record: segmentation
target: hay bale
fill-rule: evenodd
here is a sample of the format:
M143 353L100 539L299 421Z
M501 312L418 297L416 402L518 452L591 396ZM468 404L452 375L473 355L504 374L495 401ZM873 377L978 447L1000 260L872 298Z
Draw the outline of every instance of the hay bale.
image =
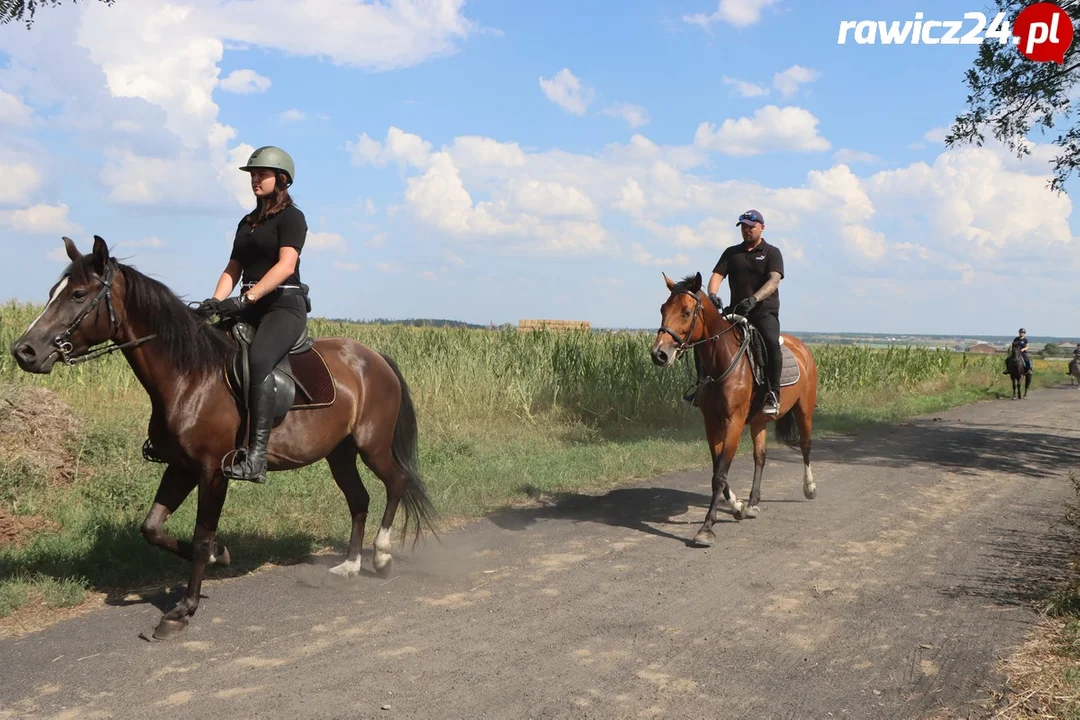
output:
M0 462L10 467L27 467L52 483L69 483L75 475L74 451L82 432L81 423L68 404L52 391L45 388L0 383Z

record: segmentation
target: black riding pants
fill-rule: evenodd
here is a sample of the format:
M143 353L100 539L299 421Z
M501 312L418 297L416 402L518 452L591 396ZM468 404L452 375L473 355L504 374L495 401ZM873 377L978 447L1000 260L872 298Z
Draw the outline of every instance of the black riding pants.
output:
M782 353L780 343L780 328L778 314L774 311L764 311L762 312L752 312L748 315L748 319L761 334L768 353L768 362L767 375L769 388L779 394L782 366Z
M244 311L241 319L257 327L250 351L249 361L251 385L261 384L271 373L275 365L285 356L301 335L306 325L306 307L303 295L284 295L279 291L269 294Z

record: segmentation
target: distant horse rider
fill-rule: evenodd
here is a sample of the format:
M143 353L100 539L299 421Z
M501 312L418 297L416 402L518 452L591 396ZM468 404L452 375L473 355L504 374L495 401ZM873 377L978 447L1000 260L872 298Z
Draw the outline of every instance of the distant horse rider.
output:
M1029 343L1026 336L1026 329L1020 328L1017 337L1012 341L1011 346L1018 351L1019 356L1022 358L1025 365L1027 374L1031 376L1033 368L1032 362L1028 353L1028 349ZM1009 375L1008 367L1003 374Z
M740 215L736 224L741 229L742 243L726 248L715 266L708 284L708 296L719 309L724 306L716 294L724 278L729 278L731 312L745 316L760 333L767 349L766 367L767 393L762 411L765 416L779 416L779 395L782 360L780 343L779 298L778 287L784 276L783 258L780 249L766 242L762 236L765 226L762 214L756 210L749 210ZM696 385L684 398L695 406L700 385ZM700 381L700 365L697 373Z

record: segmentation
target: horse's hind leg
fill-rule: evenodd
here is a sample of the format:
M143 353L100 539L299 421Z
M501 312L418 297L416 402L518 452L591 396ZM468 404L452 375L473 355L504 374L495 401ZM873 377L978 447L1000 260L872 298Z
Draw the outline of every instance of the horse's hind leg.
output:
M381 524L374 541L373 564L377 573L382 577L387 577L392 570L391 541L391 530L398 506L404 494L406 486L406 476L394 460L391 450L390 440L388 437L384 443L373 449L361 448L360 452L362 460L385 485L387 494L386 505Z
M197 478L194 474L171 465L165 470L152 506L140 529L143 536L150 544L177 555L188 562L192 561L192 546L190 542L180 541L164 532L163 525L190 494L197 484ZM231 563L227 548L214 544L209 561L211 565L227 566Z
M751 426L751 436L753 444L753 457L755 466L751 491L748 501L739 516L753 518L757 517L760 511L758 506L760 501L760 487L767 456L766 448L767 424L763 419L755 419Z
M364 486L356 465L358 452L352 438L348 438L327 456L327 460L336 483L345 496L352 518L352 527L347 559L329 571L343 577L351 577L359 573L362 560L361 555L370 498L369 494Z
M801 401L791 409L798 427L800 438L800 446L804 463L804 480L803 485L804 497L811 500L816 497L816 484L813 476L810 459L812 442L811 436L812 428L812 410L805 410Z

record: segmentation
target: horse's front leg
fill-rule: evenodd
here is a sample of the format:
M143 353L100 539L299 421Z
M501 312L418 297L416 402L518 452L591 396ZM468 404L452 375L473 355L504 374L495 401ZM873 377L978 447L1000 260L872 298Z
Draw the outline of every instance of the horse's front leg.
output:
M197 484L197 475L170 464L165 470L152 506L140 529L143 536L150 544L172 553L190 562L192 558L192 543L178 540L165 532L162 527L168 519L185 500ZM227 548L215 546L210 558L210 563L228 567L230 560Z
M192 546L191 571L185 596L175 608L163 616L154 632L154 639L170 639L182 633L188 625L188 618L194 615L198 608L201 586L207 566L210 562L215 543L216 530L227 492L227 482L219 473L200 483L196 524Z
M721 420L707 416L706 421L707 436L713 452L712 498L704 523L693 539L694 544L704 547L712 546L715 542L715 535L711 528L716 521L718 506L722 503L730 509L737 519L741 519L742 505L728 485L727 476L732 461L736 453L744 422L731 419Z

